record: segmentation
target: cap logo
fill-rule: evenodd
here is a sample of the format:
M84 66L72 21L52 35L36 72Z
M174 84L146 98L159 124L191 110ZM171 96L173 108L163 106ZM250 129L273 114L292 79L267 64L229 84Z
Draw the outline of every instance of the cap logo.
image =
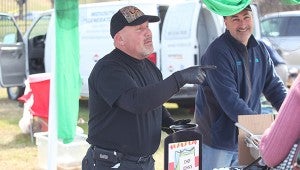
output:
M129 23L133 22L135 20L140 17L144 15L144 13L137 8L133 6L130 6L120 9L120 11L127 21Z

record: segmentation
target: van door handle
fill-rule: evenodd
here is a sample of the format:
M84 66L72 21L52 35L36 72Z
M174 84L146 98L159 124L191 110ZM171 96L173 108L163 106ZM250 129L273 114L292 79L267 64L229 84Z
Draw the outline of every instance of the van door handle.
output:
M200 64L198 62L198 55L196 54L194 54L194 64L196 65Z

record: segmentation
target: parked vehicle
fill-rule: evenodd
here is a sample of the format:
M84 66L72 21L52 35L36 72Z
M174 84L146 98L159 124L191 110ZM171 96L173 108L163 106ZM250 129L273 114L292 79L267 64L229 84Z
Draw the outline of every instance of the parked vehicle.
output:
M3 87L7 87L8 98L15 98L23 94L23 91L14 86L21 86L24 82L25 71L27 70L25 63L27 62L25 55L25 47L23 38L22 33L18 30L20 30L16 24L16 22L13 16L8 14L0 13L0 74L1 72L0 81L0 85Z
M291 79L299 72L300 66L300 11L287 11L283 12L278 12L265 15L261 19L261 27L262 37L268 40L271 44L277 51L286 61L289 68L290 76ZM290 84L292 80L288 80Z
M199 65L201 57L210 43L222 33L224 29L223 22L223 18L207 9L206 6L198 1L185 1L174 5L170 5L165 18L162 30L161 49L161 70L164 77L165 78L176 71L195 65ZM189 107L190 106L194 107L194 98L196 94L197 86L188 84L181 88L179 92L172 97L170 101L176 102L183 106Z
M287 84L288 78L289 72L288 74L288 69L287 64L285 60L281 54L279 54L277 50L273 47L271 43L267 38L262 36L262 33L260 19L260 15L258 11L258 8L256 4L252 4L251 7L253 15L254 23L254 29L253 34L257 40L264 42L267 47L267 51L268 49L269 53L272 53L271 58L273 60L275 68L279 76L285 84L286 86Z
M6 24L0 29L3 31L2 35L8 43L1 43L0 60L1 71L0 80L1 87L7 87L8 97L11 99L16 99L23 94L24 88L24 80L31 74L47 72L51 72L50 61L51 63L51 49L54 49L52 41L55 36L55 23L53 19L54 14L53 9L42 13L33 23L24 36L24 41L16 25L12 16L4 15L0 19L3 20L5 19L9 21L2 21L0 24ZM82 81L81 97L88 97L88 77L93 67L98 60L114 48L112 39L109 32L110 24L110 19L117 10L127 5L132 5L136 6L146 13L160 16L162 21L167 10L168 6L164 4L158 4L147 2L138 1L129 3L125 1L118 1L114 2L108 2L79 5L79 31L80 53L80 73ZM160 36L161 24L164 22L150 24L149 26L152 31L153 39L154 53L148 58L159 66L160 46ZM5 32L6 29L10 29L13 25L15 28L10 32ZM16 41L16 36L21 37Z
M105 2L101 3L80 5L79 10L79 31L80 53L80 73L83 85L82 84L81 96L88 97L88 77L95 63L102 57L113 49L113 43L109 33L109 25L111 16L121 7L129 4L134 5L141 9L144 13L160 16L162 22L150 24L150 28L153 34L154 54L148 57L161 69L164 79L173 72L194 65L198 65L201 57L207 47L223 30L223 26L219 16L209 11L204 5L197 1L187 1L170 5L166 4L158 4L147 2L135 1L137 2L116 1L118 2ZM15 91L8 90L10 99L15 99L22 94L23 84L27 76L31 74L46 72L51 72L50 67L50 53L53 48L49 42L54 36L54 30L53 11L48 11L41 14L33 23L24 36L22 44L25 50L22 61L18 61L11 57L8 62L10 68L19 68L10 72L18 71L12 74L19 82L12 84L1 83L2 86L12 89L12 86L20 86ZM170 101L178 102L182 106L186 104L193 106L196 91L196 87L188 85L181 89L179 93L173 96ZM9 79L2 71L0 79ZM16 67L17 64L22 64L23 67Z

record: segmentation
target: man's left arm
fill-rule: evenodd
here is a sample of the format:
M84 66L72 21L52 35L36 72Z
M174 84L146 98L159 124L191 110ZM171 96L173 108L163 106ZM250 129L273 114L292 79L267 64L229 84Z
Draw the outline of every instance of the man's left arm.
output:
M276 72L274 66L272 59L269 56L267 67L266 83L264 88L263 93L268 101L271 102L272 106L278 111L282 103L286 96L287 92L287 90L284 84Z

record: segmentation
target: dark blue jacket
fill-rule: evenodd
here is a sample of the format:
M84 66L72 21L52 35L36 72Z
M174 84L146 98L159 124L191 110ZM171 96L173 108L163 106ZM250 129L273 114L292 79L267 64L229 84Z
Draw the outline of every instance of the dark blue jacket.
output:
M274 64L274 66L276 66L280 64L286 64L285 60L281 57L277 51L269 45L265 44L264 42L262 41L259 42L264 43L266 48L267 49Z
M260 97L262 92L268 100L278 110L282 103L286 95L286 90L283 83L274 71L274 65L266 49L265 45L256 41L252 34L249 40L247 47L242 44L232 37L228 30L209 46L206 52L202 57L201 61L201 65L216 65L217 69L212 71L208 71L205 82L199 87L196 99L195 119L199 126L198 127L203 136L203 143L212 147L232 151L237 151L237 146L238 136L237 129L234 124L238 120L238 115L255 114L261 114L261 108Z

